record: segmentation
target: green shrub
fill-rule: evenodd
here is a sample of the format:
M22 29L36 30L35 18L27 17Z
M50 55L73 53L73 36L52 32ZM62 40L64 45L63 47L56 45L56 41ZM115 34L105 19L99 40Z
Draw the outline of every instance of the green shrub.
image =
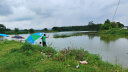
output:
M99 31L99 33L111 34L122 35L128 35L128 30L124 30L119 28L111 28L113 29Z
M27 55L32 55L34 51L35 53L36 51L38 51L36 52L41 51L42 47L37 45L33 45L29 43L24 43L22 47L21 47L19 51L26 54Z
M32 45L32 47L36 50L41 52L44 47L43 47L39 45Z
M79 60L84 60L85 55L86 57L86 53L83 49L75 50L77 49L73 49L73 51L72 49L69 55L71 56L75 56L75 59L81 61Z
M33 46L29 43L24 43L24 44L21 48L22 51L25 51L34 50Z
M54 55L54 59L58 61L65 61L67 59L74 59L79 61L84 60L85 60L86 53L87 52L82 49L77 50L75 49L65 49L63 50L62 50L56 54Z
M59 52L54 55L53 60L60 61L65 61L66 60L66 56L63 54Z
M16 52L20 50L18 49L14 48L10 50L10 53Z
M56 50L51 47L43 47L42 49L43 53L45 53L47 55L51 55L52 56L57 53Z

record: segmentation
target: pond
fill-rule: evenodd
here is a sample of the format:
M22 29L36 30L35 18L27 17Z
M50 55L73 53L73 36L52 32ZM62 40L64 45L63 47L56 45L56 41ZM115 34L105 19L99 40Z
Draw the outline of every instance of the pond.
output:
M103 59L101 60L107 61L113 64L117 64L128 68L128 38L117 36L113 36L99 35L101 36L97 35L89 34L90 35L75 36L64 38L53 38L53 35L58 34L67 34L78 33L75 31L73 32L61 32L51 33L47 33L47 35L50 35L50 38L47 39L47 45L51 46L57 50L61 50L65 48L78 48L76 49L80 48L84 49L91 53L96 54L97 54ZM19 35L24 37L26 38L30 35L28 34L21 34L23 35ZM35 43L35 44L39 44L40 41L41 43L41 39L38 39ZM9 40L11 39L10 37L14 35L10 35ZM83 32L82 30L81 32ZM86 32L85 30L84 32Z

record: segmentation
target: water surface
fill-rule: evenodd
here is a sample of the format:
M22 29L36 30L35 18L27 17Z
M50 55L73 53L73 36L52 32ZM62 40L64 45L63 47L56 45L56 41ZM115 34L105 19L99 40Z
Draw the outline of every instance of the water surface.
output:
M106 61L107 61L114 64L122 65L123 67L127 67L128 69L128 38L115 36L105 36L101 37L103 36L93 35L89 35L75 36L64 38L53 38L53 35L56 34L65 34L78 33L76 32L57 32L55 33L47 33L47 35L50 35L50 38L47 39L47 44L51 46L57 50L61 50L65 48L82 48L90 52L91 53L95 54L99 54L100 58L101 56L103 60ZM30 35L28 34L22 34L21 36L25 37L26 38ZM38 39L35 43L35 44L39 44L40 41L41 43L41 39ZM11 39L10 40L12 39L10 38L12 36L14 35L9 35L11 36L7 39Z

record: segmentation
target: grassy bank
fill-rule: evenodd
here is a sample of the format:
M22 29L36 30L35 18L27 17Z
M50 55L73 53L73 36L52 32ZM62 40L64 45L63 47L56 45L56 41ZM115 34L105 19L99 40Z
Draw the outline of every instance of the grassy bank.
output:
M105 41L106 42L115 41L121 38L127 38L128 40L128 30L126 30L118 28L112 28L114 29L106 30L102 30L98 32L99 35L101 40Z
M27 43L26 44L18 43L20 42L11 41L7 41L5 42L0 42L0 72L128 72L128 70L126 70L119 66L115 65L113 65L109 63L102 61L100 57L97 55L91 54L86 51L85 51L82 49L77 50L75 49L65 49L57 52L57 51L50 47L43 47L35 45L31 45ZM81 61L84 60L88 61L88 64L86 65L80 64L79 61ZM76 64L77 66L79 63L79 68L76 68Z
M23 44L19 42L13 41L3 41L5 42L0 42L0 59L1 57L2 56L6 54L6 53L10 51L10 50L16 48L14 49L19 49Z
M114 28L113 29L105 30L103 30L99 31L99 34L107 34L120 35L128 35L128 29L124 30L126 29Z

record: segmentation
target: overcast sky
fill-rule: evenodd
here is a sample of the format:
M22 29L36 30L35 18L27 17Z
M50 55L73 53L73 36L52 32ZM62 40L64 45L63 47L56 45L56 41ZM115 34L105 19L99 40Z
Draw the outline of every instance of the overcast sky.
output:
M12 29L16 27L17 28L23 29L32 28L36 29L49 28L56 26L68 26L83 25L87 25L89 21L94 21L94 23L103 23L106 19L110 19L111 20L117 5L118 1L119 0L0 0L0 24L3 24L7 27ZM121 2L117 13L114 20L122 22L124 25L128 25L128 0L121 0Z

